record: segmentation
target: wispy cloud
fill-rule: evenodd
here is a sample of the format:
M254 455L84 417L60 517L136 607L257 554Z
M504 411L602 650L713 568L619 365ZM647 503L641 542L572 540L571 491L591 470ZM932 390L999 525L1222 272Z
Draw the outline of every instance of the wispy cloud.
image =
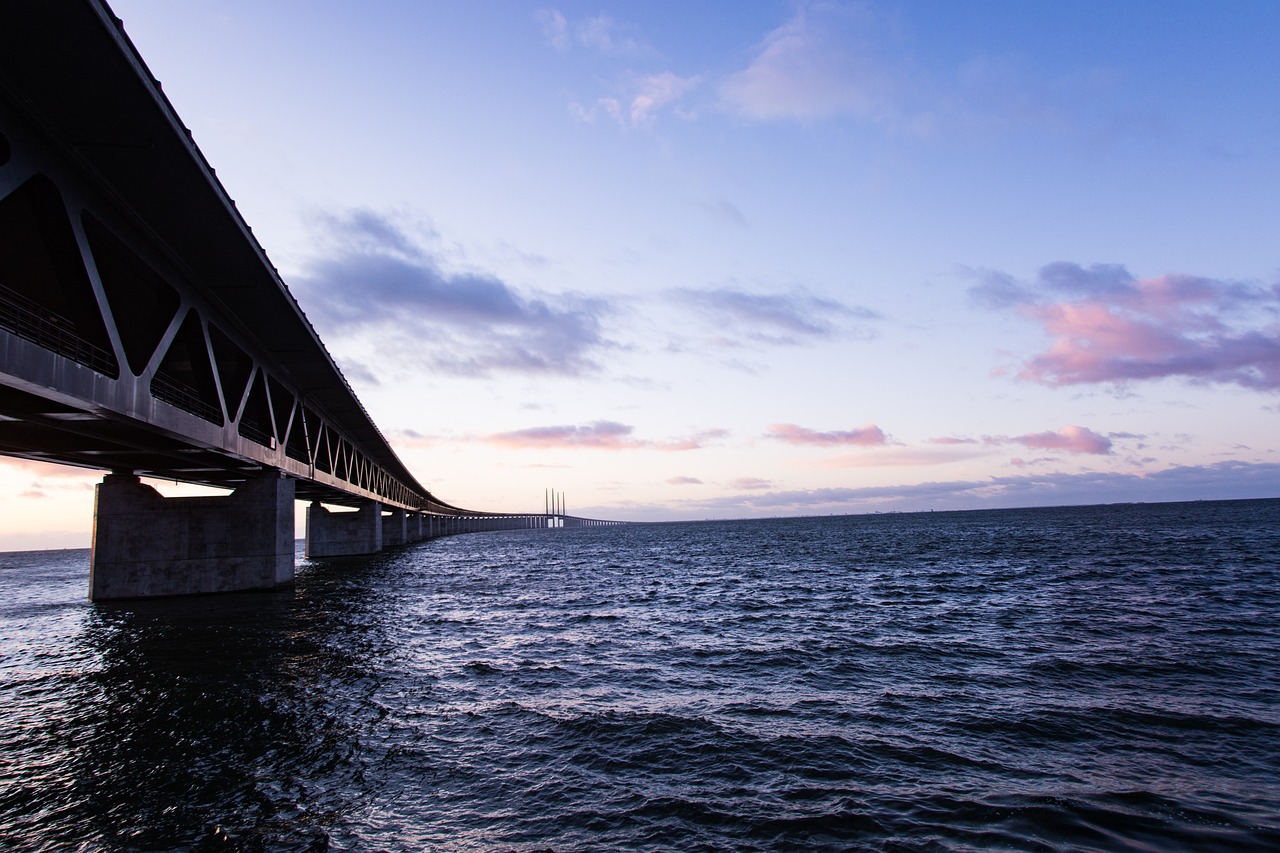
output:
M643 52L646 48L636 35L632 26L618 21L605 15L598 15L584 20L575 27L575 33L580 43L607 54L632 55Z
M350 381L364 387L376 387L381 385L381 381L374 370L362 363L347 357L339 357L337 361L344 376Z
M783 424L769 425L765 437L794 445L803 445L827 447L834 446L882 446L886 444L886 435L880 427L871 423L850 430L838 431L817 431L794 424Z
M680 74L669 69L646 69L627 68L612 75L613 82L608 89L609 94L582 102L574 101L569 104L571 113L582 122L592 123L602 114L626 129L652 126L660 113L670 110L681 116L690 116L690 112L678 107L686 95L702 83L701 75ZM548 44L562 53L580 49L615 62L621 60L630 65L633 60L654 58L656 51L644 40L637 25L605 15L599 15L571 20L558 9L538 10L535 17Z
M548 425L492 434L482 439L488 443L514 449L585 449L613 451L643 449L670 451L696 450L727 436L727 431L722 429L703 430L686 436L662 440L641 439L634 436L634 427L613 421L601 420L587 425Z
M887 444L861 449L852 453L846 453L818 461L815 466L825 469L859 468L872 469L883 469L891 467L912 468L946 465L988 455L990 450L965 446L949 447L915 447Z
M611 116L622 125L639 126L650 124L660 110L678 101L682 96L699 82L698 76L682 77L669 71L635 77L630 83L625 113L616 100L607 99L601 101Z
M545 41L556 50L565 51L580 47L608 56L634 57L651 53L652 49L641 36L638 28L633 24L603 14L571 20L556 8L544 8L536 11L533 17L541 28Z
M743 477L734 479L730 484L731 488L742 491L758 491L767 489L771 487L772 483L767 480L755 477Z
M891 444L886 440L876 443L874 433L859 442L856 433L811 433L807 430L772 433L777 427L771 428L771 436L801 444L829 445L846 444L860 444L868 449L823 460L820 467L832 469L853 468L917 467L943 465L989 455L996 449L1013 445L1036 449L1082 454L1112 455L1113 438L1133 437L1122 433L1105 436L1085 427L1070 425L1056 431L1047 431L1016 436L984 436L980 439L960 437L944 437L927 439L922 446ZM850 441L837 441L838 436L850 435ZM1012 464L1026 464L1024 460L1011 460ZM1056 462L1061 457L1048 457Z
M742 211L733 203L723 199L717 199L712 201L703 202L700 207L713 218L720 222L743 228L750 228L749 223Z
M755 122L813 122L845 118L907 136L986 136L1028 130L1075 134L1094 144L1107 144L1122 137L1168 134L1172 123L1146 103L1125 102L1121 76L1112 69L1079 65L1049 78L1015 55L973 54L940 71L911 60L909 18L868 0L796 0L787 19L762 36L748 62L728 68L699 69L695 75L667 69L627 69L608 96L570 104L572 114L589 123L604 113L625 127L647 127L665 105L681 117L694 118L709 101L731 116ZM654 60L661 56L634 25L605 16L570 19L556 9L542 9L536 17L546 42L560 52L579 50L613 61ZM665 91L648 104L641 83L665 80Z
M430 236L414 238L390 217L364 209L321 218L324 250L311 260L296 285L301 304L326 338L374 332L385 352L407 363L464 376L483 376L495 372L583 375L597 370L597 355L613 346L603 333L603 318L612 311L608 301L571 294L527 294L494 276L478 271L447 271L428 245Z
M830 298L818 296L798 287L788 292L760 293L728 287L705 290L679 289L671 291L672 298L696 310L715 330L721 345L736 346L745 344L796 345L843 337L866 338L873 336L869 324L880 319L880 314L866 308L849 306Z
M1260 498L1280 495L1280 464L1231 461L1201 466L1180 466L1147 473L1110 472L1022 474L978 480L933 481L915 484L761 492L747 487L736 494L688 501L683 504L691 512L726 514L799 514L817 512L869 512L877 510L919 510L1071 505L1105 502Z
M1136 279L1122 265L1083 266L1062 261L1043 267L1034 283L1022 283L1001 272L986 273L970 293L981 306L1014 310L1042 327L1053 341L1048 349L1025 360L1017 378L1053 387L1095 383L1121 384L1176 376L1206 383L1231 384L1262 391L1280 391L1280 285L1265 286L1180 274Z
M890 70L882 44L888 30L869 4L845 4L829 2L807 2L799 4L792 18L766 36L749 66L731 75L721 83L719 94L724 104L735 113L754 120L792 119L809 120L844 114L873 119L887 108L896 86L896 75Z
M1112 438L1079 425L1068 425L1057 431L1046 431L1015 436L984 436L980 439L951 436L927 439L925 443L937 448L908 448L902 445L892 448L884 430L872 422L850 430L818 431L791 423L770 424L765 433L766 438L797 446L878 448L896 450L892 457L882 451L868 456L843 457L830 463L832 467L876 465L914 465L937 464L969 458L976 454L967 447L994 447L1015 444L1034 449L1067 451L1073 453L1108 455L1112 452ZM1137 437L1121 433L1115 437Z
M703 481L695 477L682 475L669 478L664 482L670 485L702 485Z
M563 13L556 9L545 8L535 11L535 19L542 29L543 35L547 43L554 48L561 51L568 51L572 46L572 37L567 20Z
M649 74L627 74L617 94L598 98L593 106L585 107L576 102L570 104L571 111L578 120L590 123L602 112L622 127L643 127L651 125L663 110L676 109L684 95L702 82L699 76L681 76L669 71ZM684 111L677 111L682 115L689 115Z

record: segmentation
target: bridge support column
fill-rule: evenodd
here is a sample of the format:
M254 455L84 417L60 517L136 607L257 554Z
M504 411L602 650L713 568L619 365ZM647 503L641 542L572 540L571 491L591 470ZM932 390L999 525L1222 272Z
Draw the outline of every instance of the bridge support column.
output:
M167 596L270 589L290 584L294 577L294 481L274 473L249 481L227 496L166 498L131 474L110 474L96 487L95 516L91 558L89 599L94 600Z
M362 555L377 553L383 548L383 528L380 502L367 501L356 512L332 512L316 501L308 506L306 517L306 556L310 558Z
M384 515L382 519L382 541L383 547L401 546L407 543L408 529L406 511L401 508L391 508L389 515Z

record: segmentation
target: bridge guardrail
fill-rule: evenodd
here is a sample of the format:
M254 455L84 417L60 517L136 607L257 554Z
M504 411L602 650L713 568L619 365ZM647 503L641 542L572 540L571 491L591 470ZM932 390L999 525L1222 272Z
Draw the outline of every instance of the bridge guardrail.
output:
M0 326L24 339L64 357L69 358L105 376L118 379L119 369L113 354L81 338L72 321L0 284Z

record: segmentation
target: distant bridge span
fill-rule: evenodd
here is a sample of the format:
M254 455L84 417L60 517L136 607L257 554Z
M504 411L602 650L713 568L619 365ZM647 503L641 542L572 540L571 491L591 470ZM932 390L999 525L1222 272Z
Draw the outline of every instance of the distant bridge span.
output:
M472 530L617 523L571 517L549 503L545 513L499 513L460 508L436 497L409 472L372 421L104 0L9 0L0 14L0 454L114 472L98 487L90 596L104 598L274 586L293 579L293 499L308 500L308 553L317 556L378 551L383 545ZM163 499L137 482L138 475L233 489L231 498ZM320 502L357 508L357 513L328 513Z

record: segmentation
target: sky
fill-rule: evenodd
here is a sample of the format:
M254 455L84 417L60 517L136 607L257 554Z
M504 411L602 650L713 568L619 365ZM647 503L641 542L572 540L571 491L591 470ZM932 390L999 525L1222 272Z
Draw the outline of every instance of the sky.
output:
M728 518L1280 496L1280 4L1272 2L1022 2L522 2L211 0L112 0L113 10L374 420L417 478L448 502L481 510L542 511L546 489L562 490L571 514L625 520ZM88 545L96 473L0 459L0 549Z

